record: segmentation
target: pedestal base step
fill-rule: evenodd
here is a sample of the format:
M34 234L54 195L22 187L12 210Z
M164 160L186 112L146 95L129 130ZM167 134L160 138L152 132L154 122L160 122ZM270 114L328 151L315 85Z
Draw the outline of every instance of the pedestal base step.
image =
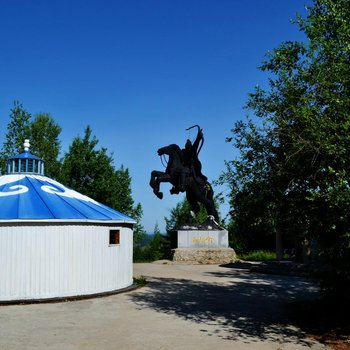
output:
M172 250L174 262L185 262L191 264L226 264L231 263L236 261L236 256L235 251L231 248L178 248Z

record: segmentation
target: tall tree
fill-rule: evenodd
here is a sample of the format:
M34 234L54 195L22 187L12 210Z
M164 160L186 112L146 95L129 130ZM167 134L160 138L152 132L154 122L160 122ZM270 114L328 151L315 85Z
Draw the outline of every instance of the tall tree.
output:
M298 17L296 22L307 37L307 42L285 42L268 54L261 67L263 71L270 73L269 88L265 90L258 87L250 96L247 106L262 121L255 123L250 121L237 123L229 140L241 151L240 159L227 162L228 168L221 180L230 183L232 190L231 202L233 206L234 220L243 222L239 216L246 215L240 206L245 205L256 226L256 231L267 229L271 232L293 235L301 240L317 239L323 253L341 273L343 280L350 281L349 269L350 253L350 215L348 210L350 203L350 78L350 2L346 0L314 0L313 6L308 9L307 18Z
M44 159L45 161L45 174L50 177L56 178L59 176L60 168L60 164L58 157L60 152L61 144L59 137L62 129L53 119L48 113L40 113L35 115L34 119L29 126L29 134L28 138L30 139L31 147L31 151L36 155Z
M62 162L62 170L60 176L60 180L77 191L89 196L93 197L97 200L95 191L98 191L94 186L94 182L99 180L103 176L110 178L113 173L113 168L111 164L112 159L107 155L105 150L103 149L99 151L95 149L98 143L98 141L94 135L92 138L92 129L88 126L85 130L83 138L79 136L75 137L72 142L67 153L64 156ZM103 194L104 187L100 190ZM96 162L98 158L100 162Z
M158 224L156 224L154 228L154 232L153 237L149 244L150 259L148 260L153 261L158 260L166 258L168 253L169 247L169 243L166 239L161 233Z
M140 222L142 215L142 208L140 203L135 205L132 195L131 182L131 178L128 169L122 166L116 170L113 164L114 161L112 155L108 155L106 148L97 149L98 141L97 137L92 135L92 130L88 125L82 138L78 136L73 139L68 151L63 158L60 181L78 191L135 219L137 223L134 228L134 242L142 240L146 234Z
M1 154L1 167L4 171L6 159L19 153L23 152L23 145L24 141L29 135L29 128L31 115L25 110L22 104L18 101L14 101L14 105L12 109L11 108L10 120L7 126L7 132L5 136L5 140L2 147Z

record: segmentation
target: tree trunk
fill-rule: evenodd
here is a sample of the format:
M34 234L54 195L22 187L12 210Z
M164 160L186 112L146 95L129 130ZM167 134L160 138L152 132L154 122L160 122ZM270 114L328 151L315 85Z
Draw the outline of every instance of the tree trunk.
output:
M305 238L302 244L302 254L303 262L304 264L308 264L310 262L311 250L310 242L306 239Z
M283 253L282 240L282 236L280 232L278 231L276 231L276 257L277 261L281 261L283 258Z

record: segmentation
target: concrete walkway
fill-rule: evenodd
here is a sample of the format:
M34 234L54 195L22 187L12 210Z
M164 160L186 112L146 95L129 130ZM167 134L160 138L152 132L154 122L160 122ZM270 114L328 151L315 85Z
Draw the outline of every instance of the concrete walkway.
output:
M126 293L100 298L59 303L4 306L0 306L0 350L54 350L95 350L124 349L129 350L192 349L205 350L236 349L272 350L327 349L324 346L308 338L298 329L290 325L286 312L286 303L292 300L314 298L318 294L315 286L300 278L264 275L251 273L246 269L205 265L176 265L160 264L134 264L134 276L147 276L148 283L145 287Z

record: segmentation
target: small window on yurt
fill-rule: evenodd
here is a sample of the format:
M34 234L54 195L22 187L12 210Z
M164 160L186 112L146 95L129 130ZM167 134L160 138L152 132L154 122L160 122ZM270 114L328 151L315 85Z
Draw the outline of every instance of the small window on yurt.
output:
M112 245L119 245L120 243L120 230L110 230L109 233L109 244Z

